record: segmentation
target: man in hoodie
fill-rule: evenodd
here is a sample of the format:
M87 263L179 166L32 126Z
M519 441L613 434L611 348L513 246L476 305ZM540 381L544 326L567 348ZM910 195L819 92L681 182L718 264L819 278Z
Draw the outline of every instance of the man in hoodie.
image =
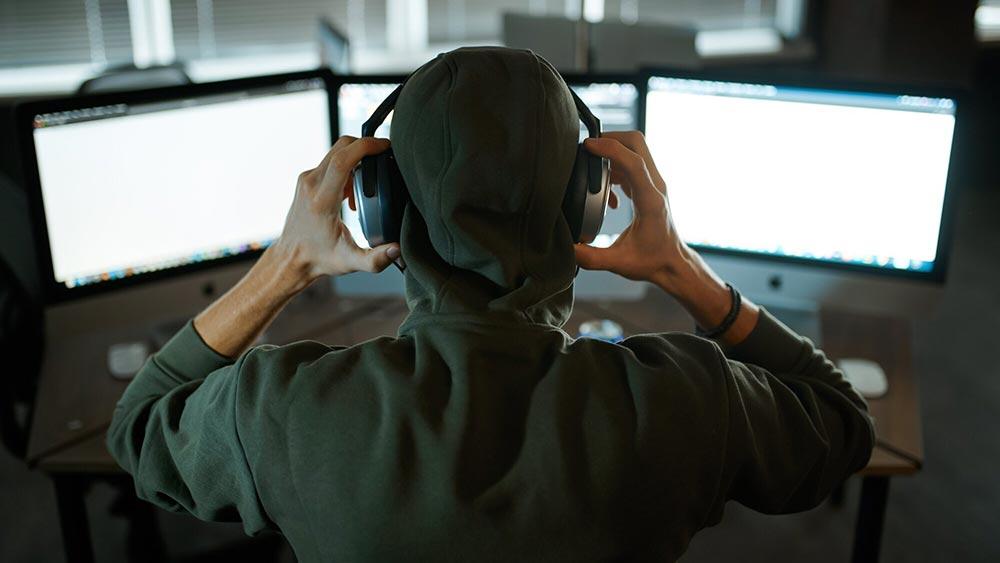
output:
M359 250L337 214L359 159L388 149L386 139L341 137L317 168L301 174L283 234L236 286L182 329L136 376L116 408L107 443L114 456L134 477L138 495L160 506L208 520L241 521L247 533L279 529L302 561L662 561L678 559L696 531L719 522L728 499L770 514L813 508L837 484L867 463L873 444L873 428L864 402L821 351L745 299L732 326L714 341L683 333L636 335L618 344L571 337L561 328L571 312L577 264L651 282L677 299L702 327L717 327L731 310L730 291L673 229L664 184L640 134L609 134L586 142L587 150L611 159L614 179L633 199L635 222L609 250L575 246L560 207L575 156L579 123L569 91L555 69L531 52L492 48L459 50L436 57L410 77L398 99L391 131L393 149L412 198L405 211L400 244ZM397 334L346 348L311 342L247 349L290 299L318 277L385 269L401 253L406 262L406 297L411 312Z

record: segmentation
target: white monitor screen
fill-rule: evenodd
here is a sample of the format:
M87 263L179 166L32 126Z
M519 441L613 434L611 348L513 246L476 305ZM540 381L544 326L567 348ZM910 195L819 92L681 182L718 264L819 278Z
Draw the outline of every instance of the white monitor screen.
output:
M35 116L33 134L55 282L72 288L229 256L268 246L279 235L292 198L297 174L318 164L331 144L328 95L321 79L290 81L277 86L168 101L84 108Z
M648 81L645 130L651 153L666 182L670 206L677 228L688 243L710 248L888 269L931 272L936 259L955 122L956 103L952 99L656 77Z

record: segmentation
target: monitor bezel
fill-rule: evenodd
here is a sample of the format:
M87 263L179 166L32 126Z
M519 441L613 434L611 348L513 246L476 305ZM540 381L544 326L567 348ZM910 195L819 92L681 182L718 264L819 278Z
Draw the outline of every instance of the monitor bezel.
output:
M641 73L632 74L612 73L567 73L561 75L568 86L581 86L591 84L600 84L627 83L633 85L637 90L636 111L636 126L642 131L645 118L645 80Z
M360 136L361 132L344 132L340 131L339 113L339 90L341 86L348 84L402 84L409 76L405 74L353 74L349 75L333 75L331 78L331 97L335 112L332 122L334 126L332 130L335 134L335 139L345 135Z
M835 261L721 248L696 244L689 245L700 253L799 266L914 281L942 284L946 281L954 233L955 195L960 174L960 147L966 138L964 114L967 109L967 96L964 90L952 86L893 82L880 82L752 71L726 70L697 70L656 67L648 67L640 70L640 95L642 108L640 126L644 134L646 130L646 108L650 78L657 77L716 81L853 92L949 98L955 102L955 127L953 132L935 260L930 271L917 271Z
M20 148L21 162L33 229L36 265L41 280L44 302L50 305L71 301L149 283L161 281L196 272L256 259L265 249L249 250L238 254L70 288L55 279L32 127L34 115L119 103L138 104L231 93L243 90L276 85L291 81L321 79L328 94L331 140L335 139L336 108L334 96L330 95L332 74L327 68L305 71L131 91L83 95L25 102L14 107L15 129Z

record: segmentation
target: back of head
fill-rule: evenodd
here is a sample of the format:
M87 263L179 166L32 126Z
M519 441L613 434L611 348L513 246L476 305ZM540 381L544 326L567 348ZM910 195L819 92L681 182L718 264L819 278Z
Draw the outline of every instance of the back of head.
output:
M464 48L440 55L416 71L408 80L397 102L391 127L393 150L412 198L404 214L400 243L408 268L406 276L407 298L413 313L457 313L516 317L530 322L563 325L572 307L572 281L576 270L571 233L560 208L576 155L579 127L577 111L566 84L550 64L530 51L496 48Z

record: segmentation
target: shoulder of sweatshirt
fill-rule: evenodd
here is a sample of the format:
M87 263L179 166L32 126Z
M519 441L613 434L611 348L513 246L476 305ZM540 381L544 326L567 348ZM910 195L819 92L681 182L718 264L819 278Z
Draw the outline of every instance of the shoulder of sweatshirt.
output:
M672 332L631 336L617 344L587 339L577 339L570 347L571 352L584 353L587 357L586 365L613 377L621 378L628 389L636 416L648 424L654 420L659 421L648 429L667 423L680 424L681 418L685 421L682 425L712 433L720 431L717 425L725 421L727 414L727 379L729 374L722 351L716 343L688 333Z
M260 345L248 350L239 361L239 372L241 395L260 395L259 400L271 400L283 394L292 394L306 386L331 385L364 371L360 366L377 367L384 364L398 364L402 362L412 362L412 354L407 353L406 339L384 336L351 346L341 346L306 340L283 345Z
M685 332L668 332L633 335L618 343L610 343L594 339L578 338L567 347L568 354L585 356L596 369L608 369L615 367L631 375L650 376L659 379L666 378L676 380L680 378L706 382L714 380L713 385L722 385L721 377L725 370L725 360L723 352L715 342Z

